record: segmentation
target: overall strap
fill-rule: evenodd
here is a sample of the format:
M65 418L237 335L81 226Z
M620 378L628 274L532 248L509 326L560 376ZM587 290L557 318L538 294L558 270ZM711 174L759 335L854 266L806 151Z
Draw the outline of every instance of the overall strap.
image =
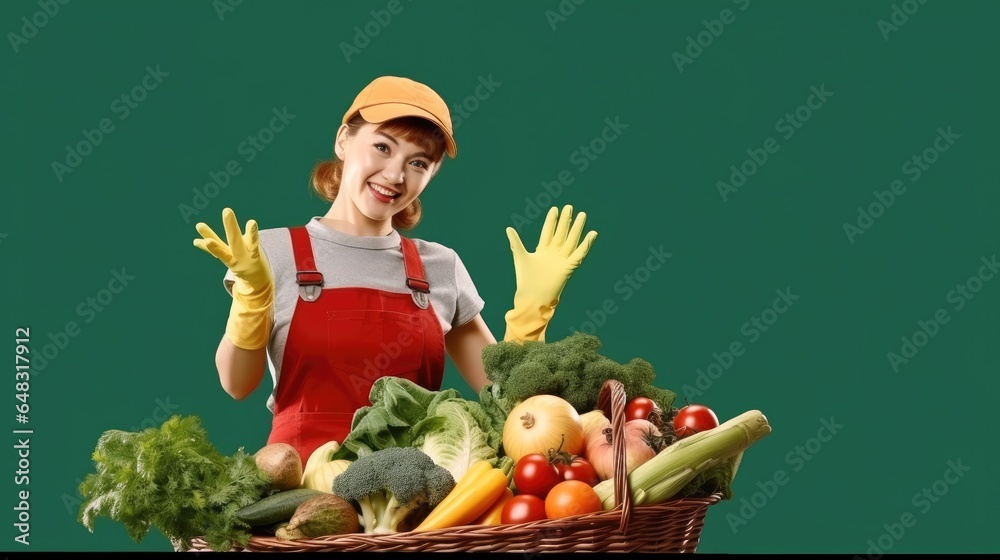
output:
M296 269L296 283L298 284L300 297L306 301L315 301L319 296L324 282L322 274L316 270L314 257L308 232L304 225L288 228L290 234Z
M430 293L430 287L424 276L424 271L419 253L414 242L408 238L400 236L401 246L406 277L406 285L411 290L414 301L420 308L426 309L430 303L426 295Z

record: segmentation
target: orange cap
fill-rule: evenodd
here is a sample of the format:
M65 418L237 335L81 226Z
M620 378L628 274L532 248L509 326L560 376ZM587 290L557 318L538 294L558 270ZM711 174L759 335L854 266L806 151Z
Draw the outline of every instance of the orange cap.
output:
M434 91L426 85L406 78L391 76L384 76L375 79L360 92L344 116L342 123L345 123L359 111L366 121L376 124L403 117L420 117L433 122L442 132L445 138L446 150L450 157L455 158L457 154L457 145L454 139L450 113L444 100Z

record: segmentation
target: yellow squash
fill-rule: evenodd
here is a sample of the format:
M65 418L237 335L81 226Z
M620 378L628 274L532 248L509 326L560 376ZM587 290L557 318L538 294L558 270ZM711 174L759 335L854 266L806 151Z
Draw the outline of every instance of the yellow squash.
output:
M484 525L495 526L501 524L503 510L508 501L513 498L514 494L510 488L505 488L505 491L488 510L475 520L473 524L478 525Z
M508 489L508 480L506 475L501 469L493 467L488 461L479 461L470 468L453 489L429 514L413 531L420 532L454 527L471 524L492 506Z
M333 480L346 469L350 462L346 460L331 461L329 457L340 448L338 441L331 441L316 449L310 456L303 471L301 487L313 489L332 494Z

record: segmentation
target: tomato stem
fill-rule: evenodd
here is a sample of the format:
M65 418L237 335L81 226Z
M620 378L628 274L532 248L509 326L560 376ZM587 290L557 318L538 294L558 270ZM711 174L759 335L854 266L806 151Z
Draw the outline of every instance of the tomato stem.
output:
M563 463L569 465L576 456L562 450L565 440L565 434L562 434L560 444L557 449L550 448L548 454L548 460L549 464Z

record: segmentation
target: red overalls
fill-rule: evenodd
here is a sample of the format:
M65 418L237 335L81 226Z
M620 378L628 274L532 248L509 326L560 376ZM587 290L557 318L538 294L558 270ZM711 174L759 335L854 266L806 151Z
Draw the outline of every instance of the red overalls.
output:
M374 381L381 376L395 376L409 379L430 390L440 390L444 368L444 334L427 295L430 288L424 277L422 262L414 243L410 239L400 236L406 279L400 278L400 286L409 288L412 293L396 293L367 288L322 289L323 277L316 269L309 235L305 227L289 228L296 266L299 295L291 320L275 398L273 421L268 443L285 442L296 448L304 465L316 448L332 440L343 442L350 430L354 411L369 404L369 392Z

